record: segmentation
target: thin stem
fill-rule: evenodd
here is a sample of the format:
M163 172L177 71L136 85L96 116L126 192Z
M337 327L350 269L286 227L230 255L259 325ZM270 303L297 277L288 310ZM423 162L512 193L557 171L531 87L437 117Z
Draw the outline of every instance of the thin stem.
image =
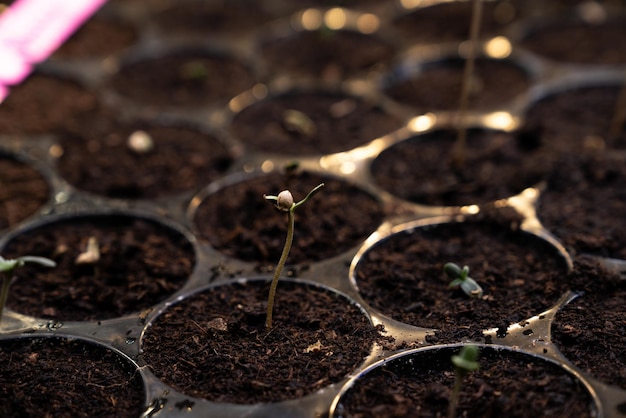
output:
M457 371L455 381L452 393L450 399L448 413L448 418L455 418L456 414L461 387L462 387L463 377Z
M270 287L267 310L266 321L266 328L271 329L272 327L272 316L276 290L280 275L285 264L292 245L295 223L294 210L296 206L294 205L288 212L288 225L286 241L280 258L275 270L273 278Z
M3 310L7 300L9 289L9 287L11 279L5 274L0 274L1 281L0 298L0 320L1 322Z
M465 153L467 138L467 130L465 126L465 119L467 111L476 57L476 53L481 22L482 14L482 0L473 0L469 39L469 52L465 62L462 84L458 118L457 139L453 147L452 158L452 163L455 169L461 169L465 161Z

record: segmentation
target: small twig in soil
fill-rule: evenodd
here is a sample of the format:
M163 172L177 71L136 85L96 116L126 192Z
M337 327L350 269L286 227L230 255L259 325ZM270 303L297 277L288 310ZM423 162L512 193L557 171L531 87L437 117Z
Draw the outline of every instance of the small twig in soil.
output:
M457 139L452 148L451 162L453 169L460 170L464 166L467 141L467 129L465 125L465 121L471 89L477 52L478 41L481 23L482 13L482 0L473 0L469 39L469 52L465 61L460 100L458 116Z

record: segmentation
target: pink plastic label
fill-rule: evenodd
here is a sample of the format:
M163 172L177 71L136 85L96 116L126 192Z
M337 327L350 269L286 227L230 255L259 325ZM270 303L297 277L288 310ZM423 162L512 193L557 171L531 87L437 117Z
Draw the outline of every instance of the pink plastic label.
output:
M27 77L34 65L44 60L55 50L90 16L107 0L17 0L0 15L0 103L8 94L8 86L15 85Z

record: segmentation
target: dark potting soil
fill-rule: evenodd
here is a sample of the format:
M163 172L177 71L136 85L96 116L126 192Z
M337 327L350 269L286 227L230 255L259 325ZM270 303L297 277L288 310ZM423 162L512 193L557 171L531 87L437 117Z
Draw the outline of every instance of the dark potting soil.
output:
M521 353L488 347L480 349L479 369L465 376L459 399L456 417L568 417L572 418L596 416L591 397L580 382L554 363ZM348 393L334 416L349 417L446 417L455 378L455 373L450 359L459 349L445 348L438 350L430 350L411 356L412 362L406 359L389 362L362 377Z
M16 236L10 240L2 251L3 258L13 258L23 255L34 255L46 257L56 261L57 266L53 268L27 265L15 272L17 279L11 286L7 306L19 313L42 318L79 321L108 319L142 311L160 302L182 287L192 271L195 261L195 255L190 244L181 234L155 222L128 216L87 216L63 220L40 226ZM100 247L100 261L96 264L76 264L76 257L85 251L90 237L95 237Z
M435 43L459 41L463 41L467 39L470 32L470 26L473 2L469 1L447 2L417 9L396 17L393 21L393 27L403 38L412 42L427 43ZM517 12L515 7L510 1L499 1L497 2L484 2L481 22L480 37L486 38L501 34L509 23L516 17Z
M626 195L623 190L626 183L626 130L622 127L614 138L610 136L611 126L619 90L619 86L596 86L579 88L548 96L529 108L524 130L531 132L539 143L543 153L550 154L553 168L546 178L546 187L539 200L538 217L547 228L563 241L567 248L574 253L589 253L603 256L626 258L626 240L621 232L626 227L623 223L626 210Z
M314 93L294 93L268 99L252 105L234 116L231 127L234 136L259 151L297 155L326 154L350 150L369 141L394 131L402 126L402 120L390 114L379 106L364 99L338 94ZM301 112L313 123L313 128L309 129L290 123L285 113L293 110Z
M17 224L32 215L44 205L48 201L50 190L47 182L41 173L40 173L28 165L0 153L0 230L4 230Z
M592 259L579 257L575 266L571 281L573 290L579 293L578 297L558 312L552 326L552 339L562 353L573 363L587 373L606 384L618 386L622 389L626 389L626 324L626 309L624 302L626 295L626 281L600 268Z
M230 283L204 291L169 307L147 330L142 341L143 358L160 379L183 393L217 402L248 404L260 402L274 402L301 397L341 380L356 369L370 353L375 342L381 340L379 333L359 308L338 294L313 286L283 281L278 284L272 329L268 332L265 326L266 311L269 283L262 281L244 283Z
M313 31L303 31L281 38L268 41L261 46L262 59L270 75L285 74L312 77L329 81L338 81L343 79L366 75L373 70L381 71L387 68L395 53L393 45L373 35L347 31L334 31L330 29L322 29Z
M69 183L79 189L113 198L142 199L157 198L195 190L213 181L226 171L232 162L232 158L224 144L214 136L189 127L181 126L166 126L147 123L121 124L109 119L101 118L88 125L90 129L82 129L83 134L67 134L60 136L61 155L57 162L58 171ZM128 144L128 137L139 131L147 133L153 142L153 149L146 152L134 151Z
M36 72L19 85L12 88L9 97L0 104L0 134L50 134L68 126L87 113L94 111L97 107L97 100L96 95L75 82L50 75L46 75Z
M515 220L509 226L504 222L507 218L492 222L481 216L462 223L447 223L418 228L389 237L367 251L356 267L356 283L364 300L374 308L394 319L408 324L440 330L427 340L434 343L459 341L465 338L481 338L483 329L498 328L502 334L510 324L522 321L552 307L567 289L566 265L562 256L545 241L516 229ZM459 289L449 289L450 278L443 272L443 265L449 261L462 267L468 265L470 275L484 290L483 298L470 298Z
M295 227L294 240L287 264L299 264L323 260L340 254L358 245L370 234L376 230L383 219L384 214L380 203L373 197L357 187L336 179L313 174L305 173L290 176L278 173L273 173L228 186L207 197L198 207L193 220L198 234L220 252L239 259L256 263L264 267L275 265L281 254L287 232L287 215L277 210L272 203L264 199L263 195L276 195L281 191L287 189L291 191L295 201L299 201L317 185L325 183L324 187L308 201L295 211Z
M402 73L394 75L388 79L384 88L385 93L400 103L410 106L418 112L423 113L437 111L456 111L459 107L459 99L462 87L462 83L465 60L457 58L452 58L426 64L413 74ZM511 101L528 89L531 81L528 73L512 61L478 58L475 63L475 69L468 101L468 108L474 110L488 110L502 107L506 103Z
M626 24L626 17L613 17L601 22L595 23L567 20L559 22L552 22L544 27L528 33L520 42L523 47L539 55L556 61L581 64L595 64L610 65L626 63L626 34L623 29Z
M64 43L59 48L53 55L53 57L65 59L103 57L120 52L134 43L137 39L137 34L131 25L123 23L120 19L97 14L96 16L89 20L81 27Z
M20 338L0 341L0 414L4 417L22 418L33 417L84 417L103 416L136 418L144 411L144 392L141 380L133 366L111 350L78 340L53 337L39 338Z
M233 58L206 51L182 50L165 56L149 58L124 65L110 80L110 86L120 94L147 105L170 106L197 106L222 104L253 86L255 80L249 69L242 63Z
M460 168L453 164L452 151L458 133L454 130L441 130L424 134L399 143L385 150L374 160L371 169L374 180L381 188L405 200L426 205L451 206L486 203L518 194L524 189L535 185L547 176L545 172L550 169L550 164L523 135L489 130L468 130L464 164Z
M240 34L257 28L264 23L268 22L272 17L261 2L250 0L240 0L236 2L221 0L208 2L200 0L174 2L170 7L159 9L150 20L160 29L167 33L205 35L232 34Z

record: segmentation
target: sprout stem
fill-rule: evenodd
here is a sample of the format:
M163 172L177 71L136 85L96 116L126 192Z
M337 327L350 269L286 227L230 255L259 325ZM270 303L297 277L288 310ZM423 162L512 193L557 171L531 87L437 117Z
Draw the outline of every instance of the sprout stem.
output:
M473 0L469 39L469 52L465 61L460 100L458 117L457 138L452 150L452 157L451 162L454 169L461 169L465 162L467 135L467 130L465 124L465 119L467 111L476 58L476 53L481 22L482 14L482 0Z

